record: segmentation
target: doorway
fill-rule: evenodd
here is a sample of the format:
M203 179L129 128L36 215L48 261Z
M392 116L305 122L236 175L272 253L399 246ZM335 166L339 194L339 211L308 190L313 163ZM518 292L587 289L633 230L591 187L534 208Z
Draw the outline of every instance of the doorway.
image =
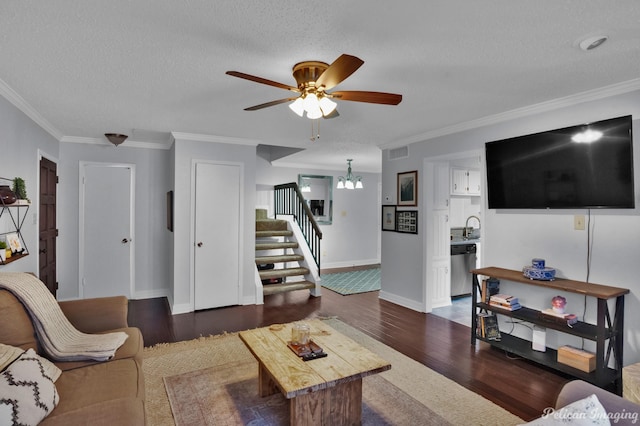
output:
M134 234L134 207L135 165L127 164L80 162L79 261L79 294L81 298L88 298L122 295L133 299L135 241Z
M56 247L56 242L58 234L56 215L57 189L57 164L45 157L41 157L39 165L39 204L38 208L39 224L39 234L38 232L39 244L38 249L39 255L38 259L39 263L39 277L53 295L56 296L58 286L57 279L56 262L57 258Z
M463 200L471 195L454 195L451 176L452 168L464 165L473 166L479 170L479 176L482 176L482 153L478 151L470 151L441 156L424 158L423 195L426 202L425 229L427 229L423 242L426 255L424 277L424 312L431 312L436 308L451 306L451 233L457 222L459 216L466 217L467 213L460 213L456 211L459 205L466 205ZM484 196L482 190L479 195L473 194L478 200L476 206L481 210L477 215L481 217L484 204ZM477 256L481 257L482 247L478 242L477 247ZM485 187L481 178L480 187Z
M239 163L227 163L195 162L194 167L195 196L194 221L194 309L199 310L240 304L242 275L241 270L242 213L243 187L243 165Z

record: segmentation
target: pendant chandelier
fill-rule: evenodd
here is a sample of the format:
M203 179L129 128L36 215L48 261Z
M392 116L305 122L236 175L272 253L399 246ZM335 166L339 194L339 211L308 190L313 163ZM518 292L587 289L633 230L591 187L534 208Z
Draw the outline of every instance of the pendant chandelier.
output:
M337 189L362 189L363 185L361 176L353 176L351 166L352 159L347 159L348 167L346 177L340 176L339 175L338 180Z

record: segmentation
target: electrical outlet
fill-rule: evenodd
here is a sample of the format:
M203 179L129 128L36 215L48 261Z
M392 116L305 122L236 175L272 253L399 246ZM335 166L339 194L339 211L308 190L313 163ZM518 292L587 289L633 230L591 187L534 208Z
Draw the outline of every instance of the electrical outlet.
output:
M574 229L577 230L585 230L585 216L583 215L575 215L574 218Z

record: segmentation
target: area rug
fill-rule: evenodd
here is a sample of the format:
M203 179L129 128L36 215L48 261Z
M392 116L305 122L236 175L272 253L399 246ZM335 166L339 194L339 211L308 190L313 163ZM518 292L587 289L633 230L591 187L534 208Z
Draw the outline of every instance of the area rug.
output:
M166 388L176 425L181 426L212 425L249 425L256 426L279 425L288 425L290 421L289 403L280 393L263 398L258 395L258 368L256 362L239 362L164 378ZM363 398L362 425L375 425L414 424L416 419L424 419L419 424L438 426L450 423L381 377L377 376L370 376L363 379Z
M179 424L198 424L239 425L243 424L272 425L287 424L287 414L272 414L287 401L278 394L266 398L257 398L257 364L236 333L145 348L143 366L145 376L147 425L176 425L167 391L171 395ZM392 363L391 370L363 379L363 424L384 425L446 424L459 425L515 425L523 421L495 404L336 319L327 319L330 326ZM213 389L214 395L202 396ZM275 406L276 410L268 410L269 406ZM215 395L226 394L221 399Z
M343 295L347 295L367 292L380 290L380 268L373 268L358 271L323 274L321 278L321 286Z

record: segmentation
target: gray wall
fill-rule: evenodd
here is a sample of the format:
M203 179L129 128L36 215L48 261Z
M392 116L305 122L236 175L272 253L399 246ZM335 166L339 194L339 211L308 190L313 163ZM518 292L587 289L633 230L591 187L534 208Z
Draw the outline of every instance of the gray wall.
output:
M0 162L0 177L11 179L15 177L22 177L25 181L27 193L31 203L22 231L30 255L3 267L0 271L6 272L15 271L25 271L38 273L38 223L39 183L38 179L39 163L41 155L57 163L59 156L59 145L58 141L5 99L0 96ZM0 220L0 232L10 232L11 224L8 214L4 214ZM0 180L0 185L6 185L13 186L11 182Z
M192 168L194 160L238 162L244 164L244 226L244 236L240 246L243 254L240 263L244 267L243 272L242 295L243 303L255 303L254 271L255 267L255 233L248 230L255 231L255 179L256 147L192 140L175 139L175 165L173 186L175 193L173 272L173 286L169 295L169 301L174 314L193 310L193 279L191 269L194 240L191 231L192 209ZM224 207L225 200L220 200L220 206Z
M488 210L483 204L483 265L501 267L519 270L537 256L545 258L548 265L557 268L559 276L582 281L587 280L587 233L573 229L573 215L588 214L586 210L543 210L505 211ZM549 111L484 126L480 128L439 137L410 145L410 159L389 161L383 151L382 194L395 194L396 173L407 170L423 170L424 159L474 151L484 152L484 142L624 115L633 114L635 178L635 187L640 189L640 147L638 141L640 130L640 91L620 95L610 96L579 104L562 106ZM640 201L636 188L636 210L591 210L593 226L592 257L589 281L628 289L632 291L626 298L624 364L640 361L640 332L636 326L640 321L640 285L637 279L636 267L639 258L634 248L640 236ZM382 290L395 297L421 302L429 282L423 280L424 262L428 255L424 239L383 233L382 242ZM553 294L541 292L535 287L509 285L505 283L504 290L518 295L523 303L535 307L546 308ZM577 295L566 295L569 301L568 310L582 316L584 299ZM567 336L547 333L547 344L553 347L559 343L581 345L580 341L573 341ZM585 320L593 322L595 314L594 301L588 298ZM516 333L531 334L525 327L516 327ZM419 210L424 213L423 196L419 201ZM415 265L410 265L405 256L410 256ZM421 229L428 229L428 224L421 223Z
M168 171L172 169L169 150L160 149L144 149L127 147L126 143L119 146L60 143L60 151L58 197L58 226L60 230L57 257L58 263L59 299L69 299L78 297L79 266L78 262L79 252L79 161L134 164L136 168L135 205L135 267L134 298L143 298L165 296L170 284L170 276L169 272L171 236L166 226L166 194L170 186Z

